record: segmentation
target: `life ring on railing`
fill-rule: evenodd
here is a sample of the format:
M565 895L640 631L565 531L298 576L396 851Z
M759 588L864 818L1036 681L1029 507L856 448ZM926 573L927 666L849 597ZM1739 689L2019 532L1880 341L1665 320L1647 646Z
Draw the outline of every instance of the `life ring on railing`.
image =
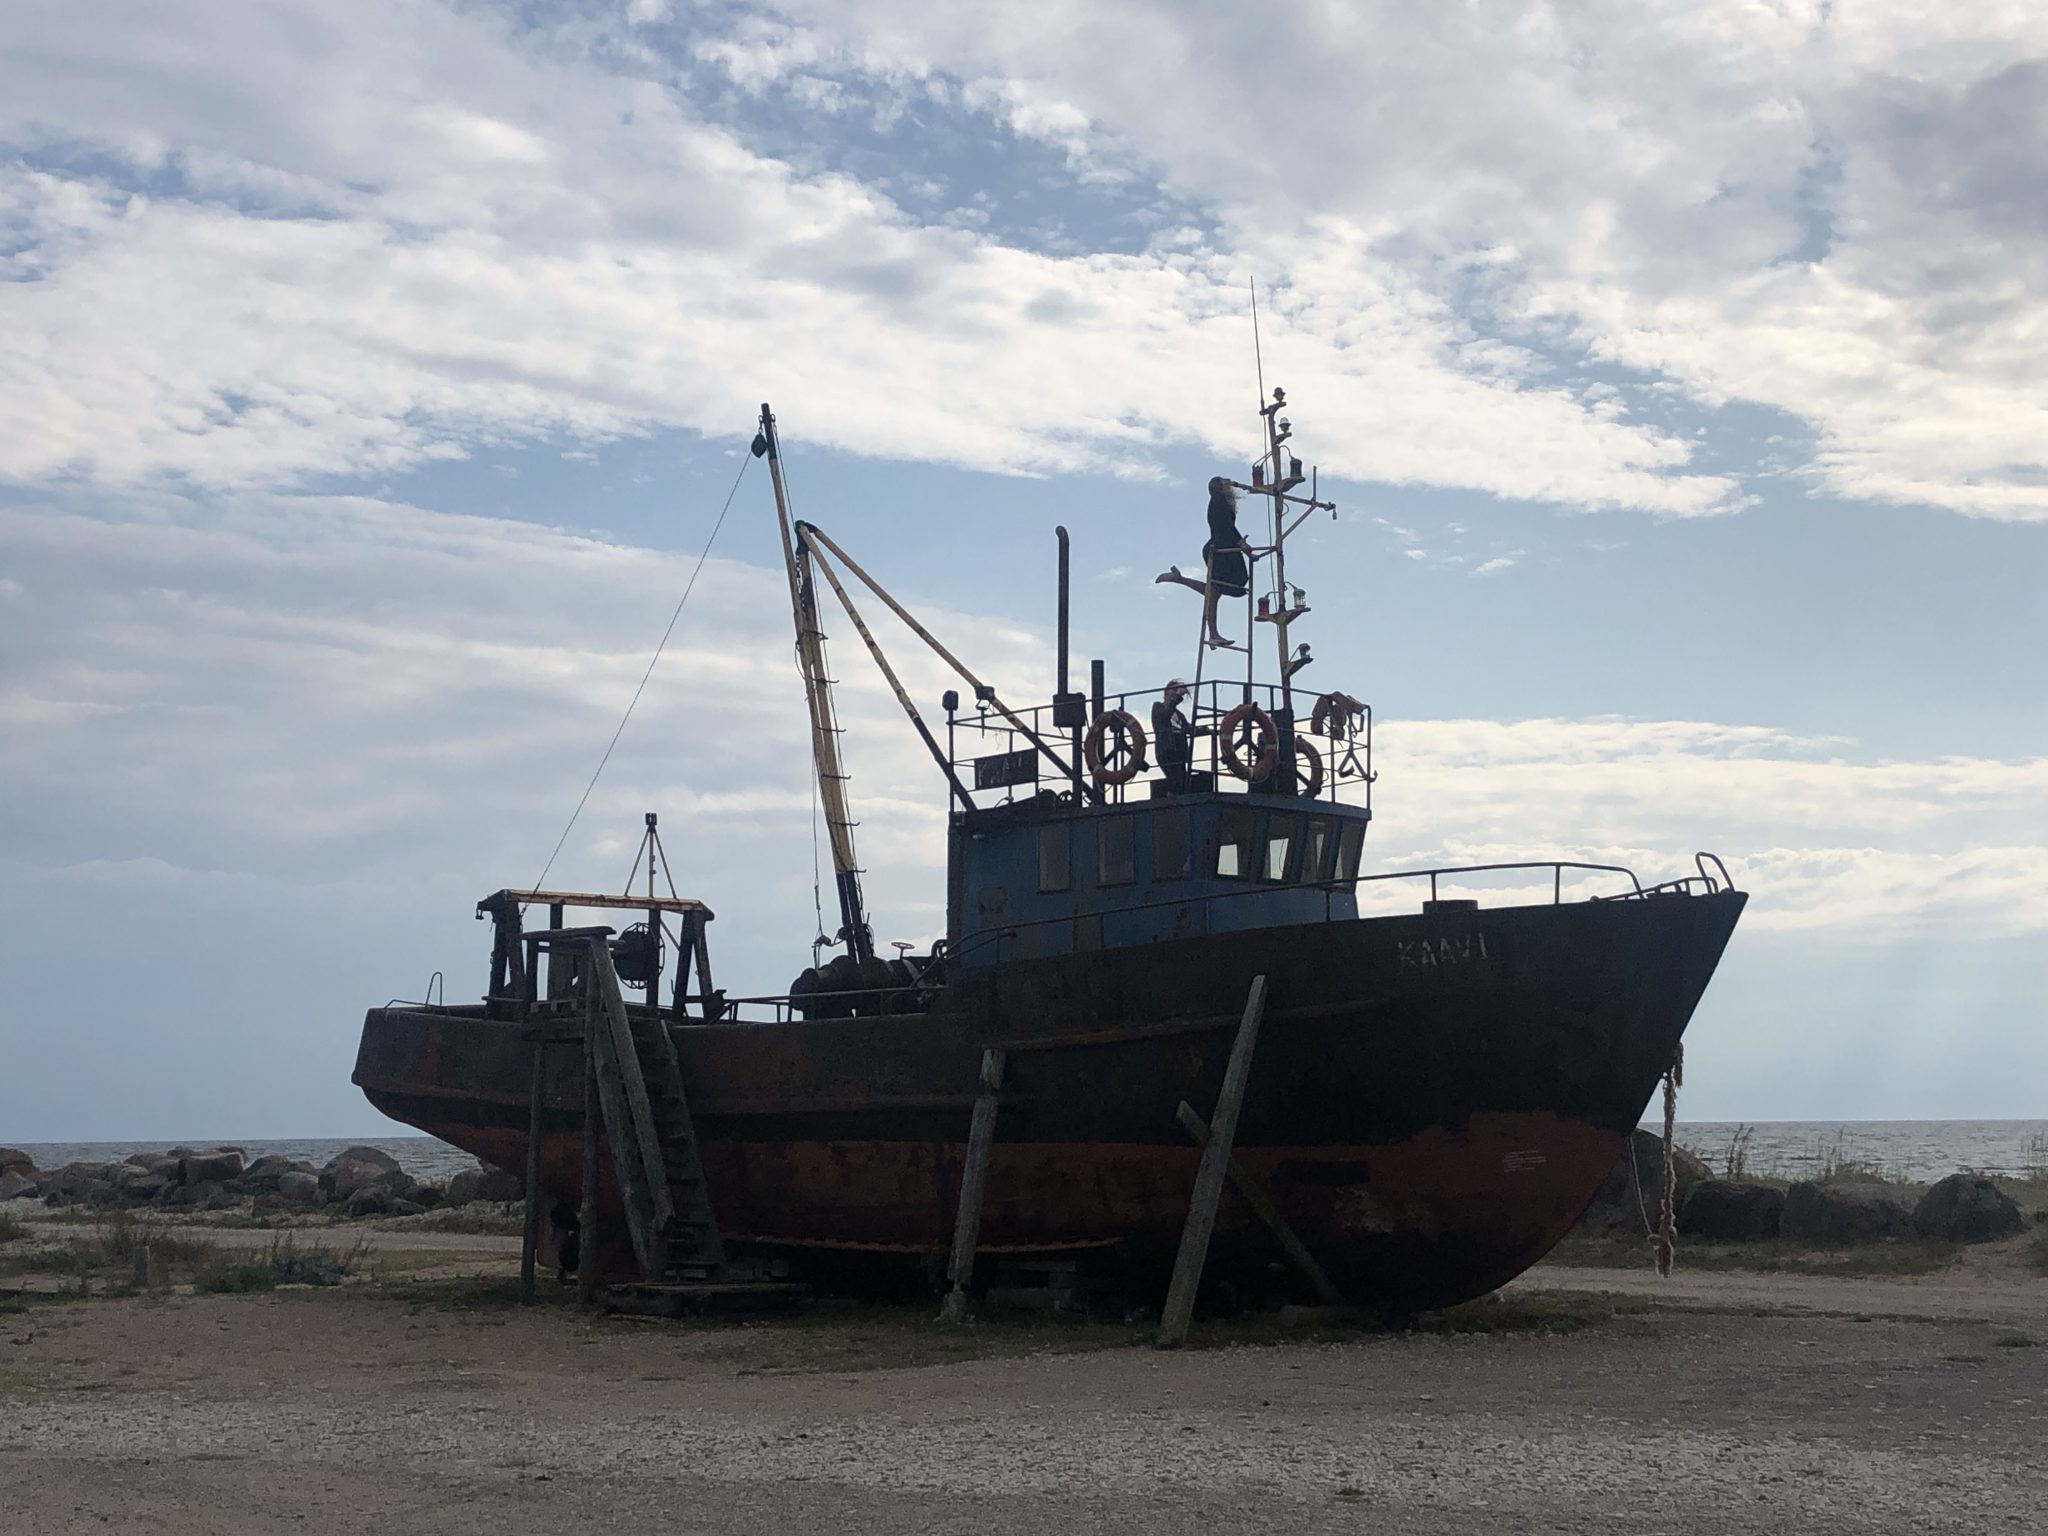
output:
M1360 701L1339 691L1332 691L1319 696L1313 711L1311 725L1314 732L1334 740L1352 735L1365 712L1365 705Z
M1084 742L1084 760L1097 785L1112 786L1127 783L1146 767L1147 736L1142 726L1128 711L1118 709L1104 712L1092 723Z
M1297 735L1294 740L1296 783L1296 793L1303 798L1315 799L1319 794L1324 782L1324 767L1321 754L1315 746L1303 736Z
M1261 782L1271 774L1277 760L1277 729L1270 715L1257 705L1248 701L1227 713L1218 726L1223 762L1233 775L1251 782ZM1240 731L1248 722L1251 727L1240 740Z

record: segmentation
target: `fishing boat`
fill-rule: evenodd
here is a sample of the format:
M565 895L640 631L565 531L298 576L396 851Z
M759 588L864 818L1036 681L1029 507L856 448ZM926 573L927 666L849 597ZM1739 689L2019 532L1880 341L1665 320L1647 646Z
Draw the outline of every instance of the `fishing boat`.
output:
M1308 594L1288 576L1287 545L1308 517L1337 513L1297 454L1282 389L1260 410L1263 452L1227 490L1261 511L1244 553L1242 648L1198 644L1185 696L1110 690L1099 660L1085 692L1070 685L1067 533L1058 530L1057 674L1049 700L1006 701L826 532L790 514L774 414L763 405L753 446L770 470L840 921L829 960L816 950L781 995L733 997L712 983L709 904L674 889L650 814L633 880L622 893L502 888L478 903L494 934L488 994L472 1004L393 1004L368 1010L353 1079L382 1112L528 1177L542 1256L570 1238L585 1270L703 1275L751 1258L814 1274L971 1275L975 1256L1100 1264L1137 1293L1163 1294L1188 1228L1211 1125L1234 1166L1206 1247L1208 1284L1248 1293L1307 1289L1402 1313L1457 1303L1506 1283L1569 1230L1621 1153L1668 1069L1747 899L1710 854L1680 877L1646 883L1628 869L1553 858L1443 869L1370 870L1365 857L1373 813L1372 710L1348 693L1300 688ZM948 795L945 934L920 952L877 953L867 908L822 625L830 601L880 668ZM864 602L888 611L961 678L928 720L869 627Z

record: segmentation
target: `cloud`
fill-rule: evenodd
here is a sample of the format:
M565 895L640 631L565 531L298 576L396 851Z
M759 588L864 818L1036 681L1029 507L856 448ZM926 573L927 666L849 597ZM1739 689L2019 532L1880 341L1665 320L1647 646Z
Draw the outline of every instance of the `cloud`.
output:
M1699 470L1685 436L1614 414L1428 294L1359 227L1333 223L1288 259L1196 229L1160 232L1143 251L1048 254L946 221L920 223L874 184L773 158L706 116L707 97L664 60L582 27L524 28L480 11L371 4L281 16L257 6L135 13L125 28L81 39L74 13L31 11L0 67L0 135L20 153L0 174L0 214L8 226L0 318L13 342L0 369L0 410L38 428L0 440L0 478L269 488L400 470L502 441L558 434L597 439L669 425L729 434L763 394L799 403L810 440L863 452L1023 473L1158 473L1152 456L1176 444L1240 451L1245 270L1283 271L1266 315L1268 352L1325 426L1314 451L1327 472L1673 515L1725 510L1741 499L1729 476ZM1080 109L998 71L945 110L998 112L1021 133L1082 144ZM740 82L784 79L812 44L753 33L701 47ZM857 51L861 68L915 74Z
M836 54L847 71L1005 82L1003 100L1056 91L1068 152L1159 177L1172 193L1218 210L1219 241L1276 281L1276 309L1322 335L1359 311L1457 316L1470 364L1530 392L1547 388L1541 355L1613 363L1650 389L1580 394L1582 410L1657 413L1660 385L1709 412L1730 401L1765 406L1805 425L1814 442L1802 470L1816 487L1843 498L1930 504L1989 517L2048 518L2048 400L2033 342L2048 319L2042 208L2048 208L2048 12L2014 5L1938 12L1904 5L1591 3L1566 8L1290 11L1284 47L1264 47L1265 22L1232 5L985 0L934 16L908 0L776 0L818 63ZM1130 90L1132 61L1168 88Z

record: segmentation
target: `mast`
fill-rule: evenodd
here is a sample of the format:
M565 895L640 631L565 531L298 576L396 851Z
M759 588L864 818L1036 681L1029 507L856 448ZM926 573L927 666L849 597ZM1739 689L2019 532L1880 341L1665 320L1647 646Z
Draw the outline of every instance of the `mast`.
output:
M824 636L818 622L814 579L809 548L794 539L772 410L763 402L755 452L766 456L770 471L791 599L800 673L803 677L810 718L814 763L831 849L844 939L853 958L864 965L874 955L872 934L866 919L845 786L847 782L839 751L839 734L824 653Z

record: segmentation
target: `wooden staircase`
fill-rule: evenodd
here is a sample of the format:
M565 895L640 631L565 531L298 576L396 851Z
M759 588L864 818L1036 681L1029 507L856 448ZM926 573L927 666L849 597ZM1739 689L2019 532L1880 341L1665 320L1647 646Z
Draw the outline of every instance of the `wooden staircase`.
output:
M610 1288L604 1300L609 1310L666 1316L702 1310L760 1310L791 1306L809 1293L806 1287L764 1279L753 1267L729 1263L710 1196L677 1051L665 1021L650 1013L633 1014L626 1008L605 929L557 930L528 938L577 948L584 1006L582 1038L604 1147L608 1149L625 1211L639 1282ZM585 1224L594 1221L595 1172L587 1165ZM597 1263L597 1248L586 1231L583 1262ZM597 1138L586 1133L586 1158L596 1157Z

